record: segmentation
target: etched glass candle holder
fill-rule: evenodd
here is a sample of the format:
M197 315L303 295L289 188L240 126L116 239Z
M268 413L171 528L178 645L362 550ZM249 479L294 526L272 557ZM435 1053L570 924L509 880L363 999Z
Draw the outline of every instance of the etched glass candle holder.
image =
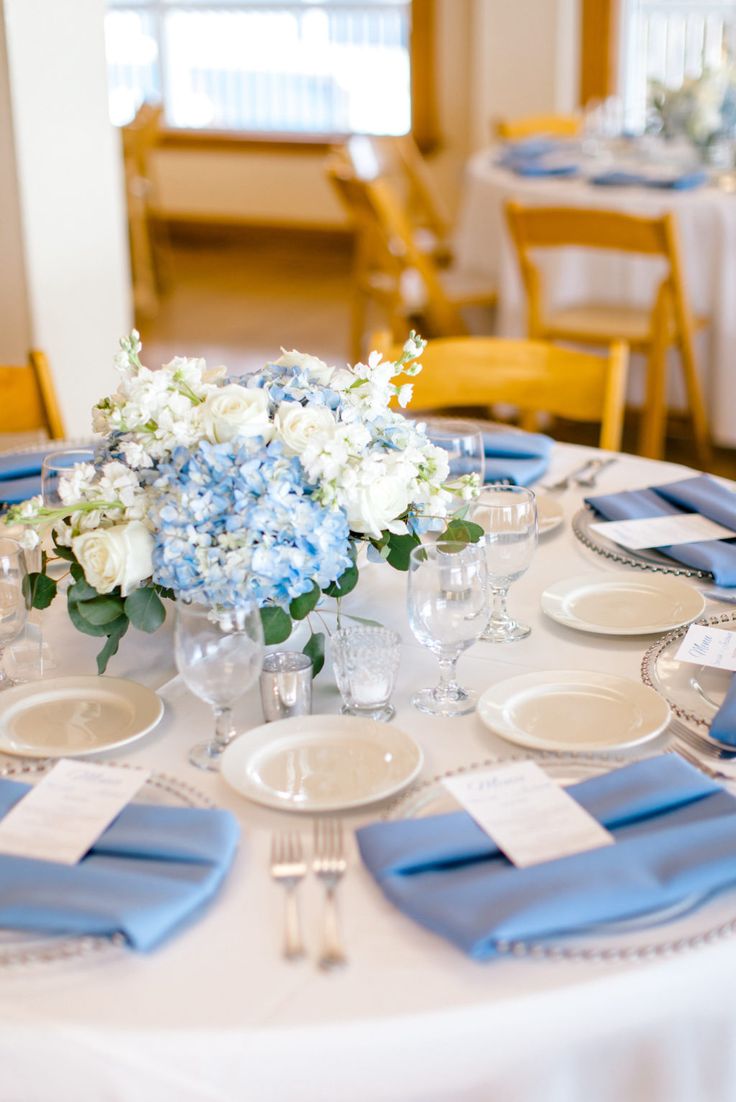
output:
M377 626L356 626L338 630L332 637L333 661L335 676L343 701L342 713L385 721L391 720L396 711L389 701L395 686L400 660L400 637L395 631Z

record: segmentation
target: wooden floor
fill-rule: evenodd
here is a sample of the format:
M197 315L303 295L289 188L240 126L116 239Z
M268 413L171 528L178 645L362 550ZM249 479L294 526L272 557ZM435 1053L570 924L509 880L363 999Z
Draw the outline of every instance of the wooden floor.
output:
M167 247L168 286L155 319L139 322L144 344L143 362L155 367L177 355L204 356L211 366L225 363L232 375L251 370L278 356L281 347L310 352L335 365L349 361L350 242L337 236L277 233L256 230L209 240L195 238L174 240ZM687 422L679 426L673 422L667 442L667 459L697 467ZM736 450L716 448L712 472L736 479ZM561 438L583 443L595 443L597 430L561 425ZM623 450L635 452L637 435L635 416L628 419Z

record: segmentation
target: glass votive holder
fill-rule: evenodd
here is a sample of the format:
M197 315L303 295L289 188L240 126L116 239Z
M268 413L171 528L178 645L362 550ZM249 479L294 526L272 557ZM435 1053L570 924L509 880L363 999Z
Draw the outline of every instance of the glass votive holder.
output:
M400 660L400 637L395 631L378 626L357 626L339 629L332 637L333 665L337 684L343 700L342 713L385 721L390 720L396 713L389 701L395 686Z
M41 488L43 503L46 507L55 508L62 504L59 492L59 484L62 478L68 478L72 472L74 467L80 464L95 464L95 448L86 448L65 449L50 453L42 460L41 477Z
M278 651L265 655L260 676L260 689L264 718L268 722L311 713L313 671L311 659L303 653L292 651Z

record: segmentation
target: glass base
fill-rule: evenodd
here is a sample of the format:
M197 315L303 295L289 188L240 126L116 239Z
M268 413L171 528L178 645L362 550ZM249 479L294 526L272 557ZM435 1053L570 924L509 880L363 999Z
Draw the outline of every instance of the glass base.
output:
M471 690L466 690L459 687L450 695L439 695L436 689L428 688L419 691L412 698L412 704L419 710L430 715L445 717L452 717L466 714L475 710L478 694Z
M341 714L355 716L383 722L388 722L393 719L396 713L395 709L390 703L376 708L352 708L344 703L341 709Z
M497 643L515 642L523 639L529 636L532 630L530 626L525 625L513 620L505 622L500 622L489 624L480 637L480 641L487 641Z
M216 747L211 743L201 743L193 746L189 753L189 762L198 769L209 771L219 771L222 751Z

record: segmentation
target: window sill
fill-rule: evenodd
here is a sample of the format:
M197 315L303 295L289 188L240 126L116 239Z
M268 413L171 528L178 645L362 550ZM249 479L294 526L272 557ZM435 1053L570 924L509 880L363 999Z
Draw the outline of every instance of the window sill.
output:
M302 153L306 154L325 153L333 146L345 141L346 135L337 134L255 133L244 132L174 128L164 128L161 132L159 144L163 148L201 150L222 150L234 152L250 151Z

